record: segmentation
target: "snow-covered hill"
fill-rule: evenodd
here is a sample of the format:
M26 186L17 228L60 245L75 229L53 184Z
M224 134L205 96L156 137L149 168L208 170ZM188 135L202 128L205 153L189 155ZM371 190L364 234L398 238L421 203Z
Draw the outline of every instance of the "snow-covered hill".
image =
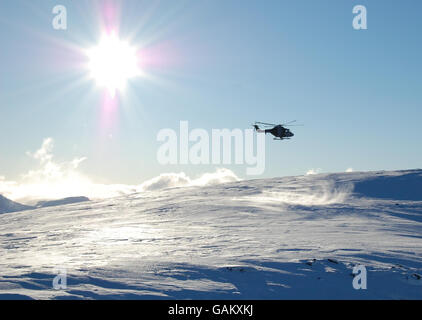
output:
M0 214L20 211L34 209L34 207L27 206L13 201L1 195L0 196Z
M82 196L78 197L70 197L57 200L43 201L39 201L36 206L37 207L51 207L56 206L65 205L90 201L89 198Z
M235 182L215 186L178 188L144 192L107 200L0 215L0 298L105 298L210 299L214 298L247 299L330 299L371 299L422 299L422 170L408 171L330 174ZM364 265L367 270L367 290L355 290L352 285L353 277L352 270L354 265ZM67 272L67 289L55 291L52 286L53 277L59 272Z

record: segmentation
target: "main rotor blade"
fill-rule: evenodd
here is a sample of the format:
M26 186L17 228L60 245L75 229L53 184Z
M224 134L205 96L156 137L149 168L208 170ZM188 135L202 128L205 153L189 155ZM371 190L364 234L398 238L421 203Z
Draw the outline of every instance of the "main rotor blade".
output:
M261 122L256 122L254 123L263 125L272 126L276 126L276 124L265 123Z
M288 125L289 125L293 123L297 122L297 120L294 120L287 123L281 125L285 126Z
M305 126L302 124L293 124L297 122L297 120L292 120L294 121L287 122L289 123L281 124L281 126L286 127L301 126ZM269 126L274 126L272 127L279 126L276 124L267 123L261 122L255 122L256 125L260 125Z

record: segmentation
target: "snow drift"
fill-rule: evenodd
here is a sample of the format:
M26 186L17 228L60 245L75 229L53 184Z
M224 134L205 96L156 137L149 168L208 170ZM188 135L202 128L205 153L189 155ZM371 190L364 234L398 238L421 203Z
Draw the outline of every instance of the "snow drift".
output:
M422 199L419 188L422 170L410 171L326 174L247 181L240 181L194 188L161 188L180 184L189 185L193 182L182 175L175 179L159 179L145 187L150 191L125 195L112 199L0 215L0 298L113 299L135 298L140 299L416 299L422 299ZM352 268L357 265L364 265L368 274L367 290L354 290ZM55 291L51 283L58 273L64 271L67 276L67 288Z

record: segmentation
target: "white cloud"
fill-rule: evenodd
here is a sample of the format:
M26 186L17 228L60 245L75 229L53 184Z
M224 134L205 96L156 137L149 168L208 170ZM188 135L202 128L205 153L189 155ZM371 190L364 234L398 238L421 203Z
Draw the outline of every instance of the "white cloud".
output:
M13 181L7 181L4 176L0 176L0 194L5 194L6 196L6 191L9 190L14 187L17 183Z
M349 173L354 172L354 169L353 168L349 168L345 170L347 171L345 172Z
M41 148L36 151L35 153L27 152L27 154L37 160L40 160L41 163L47 162L51 160L53 156L51 152L52 152L54 146L53 139L51 138L45 138L43 142Z
M308 170L306 173L306 175L313 175L318 174L322 172L322 169L319 168L315 169L311 168L313 169Z
M184 173L172 173L164 174L138 185L112 184L100 184L93 182L90 178L83 174L78 170L80 165L86 158L76 158L70 161L64 162L55 161L53 153L54 143L53 138L47 138L43 142L41 147L35 153L27 152L28 155L38 162L38 167L22 175L19 181L9 181L4 177L0 175L0 193L13 200L25 203L34 203L39 200L57 199L74 196L86 196L92 199L107 198L136 192L157 190L170 187L199 186L235 181L239 180L233 172L227 169L219 169L213 173L207 173L196 179L192 179Z
M27 155L38 161L38 167L21 175L20 181L8 181L4 179L0 179L0 193L13 200L30 203L36 202L37 200L56 199L74 196L87 196L94 199L116 196L136 191L136 186L120 185L108 185L95 183L89 178L78 171L80 164L87 158L76 158L70 161L64 162L56 162L53 155L54 142L52 138L47 138L43 142L41 147L35 153L27 152Z
M34 183L47 182L45 181L52 182L58 181L58 182L83 179L76 171L79 166L87 158L76 158L68 162L58 163L54 161L52 151L54 147L54 142L52 138L48 138L43 141L41 148L34 153L27 152L27 155L40 162L40 168L36 170L32 170L22 176L24 181Z

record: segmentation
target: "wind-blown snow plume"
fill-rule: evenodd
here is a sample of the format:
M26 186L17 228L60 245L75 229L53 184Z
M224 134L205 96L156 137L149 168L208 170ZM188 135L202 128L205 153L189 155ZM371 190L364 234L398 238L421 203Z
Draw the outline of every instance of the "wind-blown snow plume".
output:
M184 186L188 186L191 181L189 177L184 173L172 173L162 174L157 177L151 179L141 184L140 189L144 191L153 191L161 189L168 188Z
M284 203L290 205L317 206L327 205L334 204L339 204L343 203L350 195L353 190L353 185L344 185L340 187L335 187L333 183L328 182L320 184L311 190L299 190L296 192L270 192L264 193L264 197L271 201L276 202Z
M192 179L182 172L180 173L174 173L162 174L141 184L140 190L145 191L153 191L166 188L193 186L203 186L208 185L225 183L230 182L239 181L239 178L230 170L224 168L220 168L213 173L206 173L199 178L195 179Z
M352 193L354 188L353 184L348 184L337 186L332 182L328 181L321 181L309 188L287 189L282 188L280 189L264 190L261 194L239 198L236 200L245 201L252 201L258 205L265 206L295 205L304 206L320 206L344 203Z
M321 173L322 170L319 168L315 169L313 168L309 170L306 172L306 175L315 175Z

